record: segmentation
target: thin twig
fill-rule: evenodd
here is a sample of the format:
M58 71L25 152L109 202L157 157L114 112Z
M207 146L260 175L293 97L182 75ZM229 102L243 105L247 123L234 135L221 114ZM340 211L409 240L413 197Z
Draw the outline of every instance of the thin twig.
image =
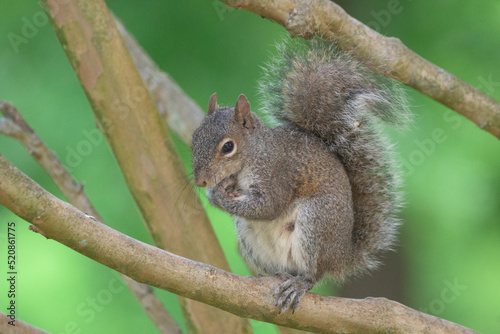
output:
M333 2L328 0L220 0L230 7L245 9L276 22L286 28L291 35L310 38L314 35L333 41L342 49L350 52L373 71L381 75L398 80L463 115L475 123L482 129L500 138L500 103L486 94L423 58L405 46L399 39L383 36L350 16L339 6Z
M22 116L15 107L10 104L0 101L0 111L5 117L0 119L0 133L10 136L19 140L33 157L43 167L53 180L69 202L78 209L94 217L99 221L104 222L84 192L81 184L77 183L61 163L57 157L41 140L31 127L27 124ZM148 286L137 282L125 276L122 276L126 283L152 321L153 321L161 333L169 334L174 333L181 333L179 326L176 324L172 317Z
M153 322L154 322L161 333L178 334L183 334L176 322L168 312L158 311L163 309L165 309L161 302L154 293L152 288L146 284L139 283L132 279L124 275L122 275L125 282L147 313Z

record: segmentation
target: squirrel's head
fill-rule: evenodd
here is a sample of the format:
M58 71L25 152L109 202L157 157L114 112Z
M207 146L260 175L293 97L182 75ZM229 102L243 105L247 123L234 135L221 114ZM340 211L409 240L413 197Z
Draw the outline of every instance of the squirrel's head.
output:
M250 144L252 135L261 125L260 119L250 111L250 105L245 95L241 94L238 98L235 108L227 107L218 107L216 102L217 96L215 92L210 98L208 108L208 113L197 130L194 132L192 140L192 154L193 176L195 186L211 188L213 187L231 175L235 175L242 169L245 158L245 152Z

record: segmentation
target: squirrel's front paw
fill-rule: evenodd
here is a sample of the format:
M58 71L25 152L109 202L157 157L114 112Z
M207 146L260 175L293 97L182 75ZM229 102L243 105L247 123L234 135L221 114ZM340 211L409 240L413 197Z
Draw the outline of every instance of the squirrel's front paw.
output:
M231 175L219 183L218 186L219 191L228 197L232 198L240 196L241 192L241 190L237 189L236 188L238 181L236 176L232 175Z
M276 305L276 306L280 307L280 313L287 311L291 307L292 309L292 314L296 310L302 297L303 297L305 293L311 289L315 285L312 281L301 276L294 276L284 272L279 272L275 276L285 281L277 287L274 294L278 299Z

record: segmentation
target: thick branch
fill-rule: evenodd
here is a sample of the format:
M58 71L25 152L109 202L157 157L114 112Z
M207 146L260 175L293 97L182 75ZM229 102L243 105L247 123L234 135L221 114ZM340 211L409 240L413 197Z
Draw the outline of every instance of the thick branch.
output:
M288 313L278 314L272 292L279 283L278 279L270 277L261 278L241 277L211 266L186 259L133 239L99 222L50 194L0 156L0 203L25 220L33 223L31 229L59 242L85 255L138 281L217 307L237 315L295 328L317 332L330 333L338 332L349 333L369 332L374 333L476 333L471 330L438 318L418 312L398 303L381 298L370 298L358 300L322 296L310 293L306 294L295 314Z
M118 19L115 18L116 23L119 31L145 84L148 88L150 94L163 120L187 145L191 144L192 135L203 119L205 115L198 105L182 91L182 89L165 72L161 71L148 55L128 32Z
M46 171L51 177L70 203L81 211L91 215L103 223L102 217L98 213L84 192L82 186L75 181L60 162L57 157L41 140L38 136L26 122L20 113L11 105L0 101L0 111L5 117L0 119L0 133L10 136L19 140L33 157ZM122 277L131 291L136 297L143 308L150 318L155 324L161 333L180 333L180 329L171 316L156 296L148 286L137 282L125 276Z
M186 173L152 100L122 40L113 19L102 0L77 1L71 0L60 3L55 0L43 0L53 27L83 88L92 107L98 125L105 135L110 145L136 203L156 245L181 255L226 269L229 267L209 220L195 193L190 188ZM191 301L181 301L189 331L224 332L238 333L251 331L248 321Z
M500 103L484 93L421 57L409 49L398 39L383 36L350 16L338 5L328 0L220 0L229 6L248 10L278 23L286 28L291 35L309 38L314 35L334 41L343 50L350 51L376 73L395 79L413 88L463 115L475 123L481 128L500 138Z

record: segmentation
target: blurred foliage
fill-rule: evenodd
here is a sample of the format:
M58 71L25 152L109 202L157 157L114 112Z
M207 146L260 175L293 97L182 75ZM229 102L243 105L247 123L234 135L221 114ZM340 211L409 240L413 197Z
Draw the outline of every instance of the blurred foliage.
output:
M400 251L404 257L405 303L409 306L459 323L484 333L500 332L500 158L500 142L459 115L408 88L412 109L416 116L414 127L401 135L391 133L403 162L408 205L404 211ZM5 0L0 15L0 99L12 102L44 141L56 152L78 181L85 183L85 190L107 223L117 230L146 242L151 243L110 150L104 141L84 151L89 132L96 128L92 112L76 78L38 2ZM242 91L247 95L254 109L259 109L256 82L260 74L259 68L267 59L274 43L286 34L283 28L250 12L228 9L216 0L153 0L147 1L109 0L109 6L163 70L170 74L188 94L204 108L212 92L218 91L219 104L231 106ZM4 248L8 221L15 221L17 226L18 284L18 315L20 319L53 333L154 333L158 332L115 272L76 253L66 247L28 231L28 224L0 206L0 241ZM493 0L477 3L463 0L432 2L402 0L366 1L339 1L352 16L385 34L400 38L407 46L429 60L500 100L500 46L498 18L500 14L500 2ZM0 136L0 153L45 188L58 196L63 196L47 175L17 142ZM241 275L249 275L236 250L236 238L231 218L209 206L203 200L233 271ZM185 330L176 296L163 291L156 292ZM274 326L252 321L256 333L272 333ZM189 148L178 144L179 150L189 170ZM6 282L2 278L0 285L1 300L5 300Z

